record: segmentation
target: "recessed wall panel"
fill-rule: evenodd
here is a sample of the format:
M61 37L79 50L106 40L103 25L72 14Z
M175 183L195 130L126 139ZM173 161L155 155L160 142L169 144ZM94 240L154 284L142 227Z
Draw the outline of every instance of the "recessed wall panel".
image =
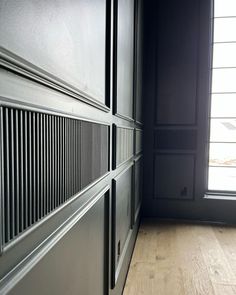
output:
M122 258L124 254L125 246L129 233L131 229L132 215L131 217L132 211L131 205L132 195L132 185L133 165L119 174L113 181L113 236L114 240L113 259L113 264L114 262L113 269L114 273L113 274L116 280L119 274L117 270L119 263L122 263Z
M136 0L135 4L136 6L135 13L136 11L135 18L136 29L135 40L135 89L134 93L135 95L135 121L141 123L142 121L143 113L142 111L143 107L142 103L143 87L143 46L144 46L143 41L144 41L143 34L143 5L142 0Z
M134 152L134 130L133 128L119 127L115 125L114 126L114 135L115 139L114 146L115 152L114 150L113 165L115 169L117 167L128 160L133 156Z
M134 167L134 205L133 203L134 209L134 223L136 222L139 212L142 200L142 196L143 176L143 161L142 157L139 157L139 158L135 160Z
M107 126L89 122L81 122L81 143L82 147L81 156L82 154L81 161L81 168L83 172L81 175L81 184L82 188L86 187L92 181L98 178L108 172L108 149L109 145L108 128Z
M77 194L83 189L94 181L107 173L109 169L108 165L109 159L109 126L91 122L87 122L72 118L6 107L1 107L1 120L2 124L1 128L2 168L2 203L3 245L7 244L36 223Z
M117 15L117 62L116 60L117 68L117 77L116 86L117 90L116 95L116 113L121 116L131 119L133 118L133 77L134 73L133 69L134 61L134 0L118 0Z
M156 124L167 125L192 125L196 123L196 112L198 61L198 42L199 24L198 14L199 8L199 0L187 1L189 0L182 0L180 6L178 0L170 0L166 1L158 1L157 18L158 37L157 52L157 74L156 78L157 84L156 101Z
M105 81L106 15L106 0L100 0L91 1L81 0L62 0L36 1L29 0L25 1L0 1L0 44L1 48L0 53L3 53L13 58L34 70L39 70L41 76L45 74L48 79L54 78L66 87L71 87L85 95L97 100L101 103L105 104Z
M197 130L177 130L164 129L160 130L155 130L154 139L154 147L155 149L176 150L195 150L197 147Z
M13 282L14 287L7 293L10 295L16 295L33 294L37 295L46 294L56 294L60 295L71 294L104 295L107 291L107 266L106 264L108 252L104 249L108 249L108 237L107 226L109 221L107 207L107 196L102 196L96 203L51 249L44 254L38 262L30 271L25 273L22 279L16 284Z
M194 184L195 159L195 155L181 154L156 154L154 164L154 192L155 198L170 199L192 199L194 196L194 189L193 182Z
M142 141L143 131L140 129L135 129L135 153L138 154L142 151L143 147L142 145Z

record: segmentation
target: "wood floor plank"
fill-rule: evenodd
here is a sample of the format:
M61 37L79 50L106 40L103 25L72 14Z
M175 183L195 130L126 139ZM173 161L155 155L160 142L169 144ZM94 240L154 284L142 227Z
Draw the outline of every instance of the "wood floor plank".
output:
M213 285L214 285L215 294L218 295L235 295L236 293L236 286L232 285L227 285L214 283Z
M157 224L153 223L151 224L143 224L140 228L139 234L134 252L124 293L130 295L135 294L172 294L174 295L183 294L183 287L180 269L176 266L174 257L175 257L174 247L175 241L175 229L172 225L164 224Z
M125 295L150 294L150 295L159 294L171 294L175 295L184 294L184 291L182 281L182 275L180 269L173 267L159 267L154 263L145 263L141 262L132 266L129 275L124 292Z
M198 239L201 250L203 256L209 272L210 278L213 283L230 284L236 284L236 277L230 264L226 257L225 253L220 244L213 230L212 226L201 226L199 227L194 227L193 230L198 237Z
M236 231L234 227L230 226L225 227L227 226L215 227L214 225L213 230L214 232L216 237L219 242L232 269L234 273L235 275L236 273Z
M123 295L198 295L236 295L236 227L228 227L165 222L159 222L155 220L144 220L141 225L131 263Z
M147 222L141 225L133 256L133 260L141 262L156 262L157 259L160 263L166 259L170 258L171 246L172 245L171 240L173 240L175 233L175 229L171 225L165 224L156 224L154 220L153 222Z
M192 294L194 295L205 294L207 295L214 294L213 286L209 276L208 270L206 265L200 248L197 241L197 237L194 232L192 225L186 224L176 225L177 230L176 251L176 255L178 260L178 264L181 269L183 274L184 294Z

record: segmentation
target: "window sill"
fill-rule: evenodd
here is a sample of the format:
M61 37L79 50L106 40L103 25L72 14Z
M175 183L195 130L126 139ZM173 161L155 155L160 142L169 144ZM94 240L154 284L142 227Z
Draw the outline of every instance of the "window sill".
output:
M211 192L207 192L206 194L205 192L204 199L217 200L223 200L236 201L236 193L223 193L219 192L215 193Z

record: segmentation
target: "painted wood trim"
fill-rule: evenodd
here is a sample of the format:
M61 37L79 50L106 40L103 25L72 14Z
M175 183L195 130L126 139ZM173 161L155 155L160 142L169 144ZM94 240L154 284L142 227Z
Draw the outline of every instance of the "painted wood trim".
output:
M105 186L100 192L94 195L90 201L82 206L71 216L54 232L45 240L32 252L27 256L11 271L0 281L0 294L7 294L9 290L17 284L43 257L64 237L76 223L78 223L83 216L103 197L106 198L105 202L108 202L109 196L109 186ZM106 222L109 222L109 218L107 218ZM106 209L110 208L106 205Z

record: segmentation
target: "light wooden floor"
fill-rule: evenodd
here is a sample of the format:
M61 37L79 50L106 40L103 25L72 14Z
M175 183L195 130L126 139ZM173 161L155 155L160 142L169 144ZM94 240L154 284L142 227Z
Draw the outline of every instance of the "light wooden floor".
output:
M193 295L197 294L206 295L231 295L236 294L236 227L201 225L165 222L159 222L151 220L146 220L141 224L124 291L123 295L137 295L141 294L150 295L154 294L161 295Z

